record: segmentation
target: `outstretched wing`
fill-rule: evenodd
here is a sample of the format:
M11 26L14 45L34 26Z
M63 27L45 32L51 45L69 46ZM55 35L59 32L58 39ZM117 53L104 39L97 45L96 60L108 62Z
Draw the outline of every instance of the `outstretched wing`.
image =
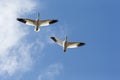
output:
M85 45L85 43L79 42L68 42L67 47L68 48L74 48Z
M17 19L17 20L28 25L35 26L35 20L28 19L18 18Z
M63 46L63 41L55 37L51 37L52 40L58 44L58 45Z
M58 20L40 20L39 24L40 22L40 26L47 26L54 23L58 22Z

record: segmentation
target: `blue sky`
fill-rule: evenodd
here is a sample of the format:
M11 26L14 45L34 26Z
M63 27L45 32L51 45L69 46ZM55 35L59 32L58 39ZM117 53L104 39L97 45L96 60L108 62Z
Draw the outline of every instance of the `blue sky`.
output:
M120 53L119 49L120 41L119 35L120 33L119 29L120 24L119 19L120 21L120 9L119 11L120 5L120 1L118 0L65 0L58 0L60 1L52 0L21 0L15 1L17 0L11 0L11 2L2 0L1 3L4 3L0 7L1 12L0 19L1 23L0 24L1 28L0 33L0 44L1 42L0 51L0 80L120 80L120 57L119 59ZM59 22L49 26L45 27L41 27L40 32L34 32L34 27L30 27L15 20L18 17L22 17L36 19L37 12L40 12L40 19L58 19ZM63 40L66 34L68 36L68 40L73 41L79 41L87 43L86 45L78 48L72 49L67 49L67 53L64 53L62 48L52 41L49 37L55 36ZM8 25L3 21L7 19ZM7 26L3 25L6 24Z

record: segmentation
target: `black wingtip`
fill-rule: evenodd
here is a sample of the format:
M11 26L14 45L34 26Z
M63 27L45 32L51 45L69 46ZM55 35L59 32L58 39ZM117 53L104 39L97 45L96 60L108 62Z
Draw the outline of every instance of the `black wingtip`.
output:
M26 23L26 21L25 20L21 18L17 18L17 20L21 22Z
M48 23L52 24L58 22L58 20L53 20Z
M56 42L57 40L56 41L55 37L50 37L52 40Z
M80 43L76 46L81 46L85 45L85 43Z

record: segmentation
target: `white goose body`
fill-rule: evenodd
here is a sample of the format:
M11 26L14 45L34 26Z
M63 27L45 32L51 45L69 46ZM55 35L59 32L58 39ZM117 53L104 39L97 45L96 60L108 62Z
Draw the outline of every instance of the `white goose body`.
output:
M63 41L63 47L62 45L64 52L66 52L67 46L67 41Z
M81 42L68 42L67 40L67 36L64 41L61 40L55 37L51 37L51 39L57 43L59 45L63 47L64 52L66 52L66 49L69 48L74 48L85 45L85 43Z
M40 20L39 16L40 18L40 16L38 12L37 19L35 20L23 18L17 18L17 20L28 25L34 26L36 28L34 29L36 32L40 31L40 26L47 26L54 23L58 22L58 20Z

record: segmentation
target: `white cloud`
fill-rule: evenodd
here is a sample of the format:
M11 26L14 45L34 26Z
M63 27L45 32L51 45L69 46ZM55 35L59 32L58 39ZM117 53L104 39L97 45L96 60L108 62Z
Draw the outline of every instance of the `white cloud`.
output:
M39 75L38 80L54 80L56 76L60 75L60 74L63 69L63 65L58 63L56 64L49 65L47 69L45 69L45 71L43 73Z
M35 8L36 4L33 0L1 0L0 3L0 75L6 75L6 74L10 76L11 76L17 72L18 71L24 71L28 70L31 65L32 65L32 59L30 53L30 49L33 47L32 44L27 44L27 43L23 41L24 37L26 36L28 32L25 31L25 28L24 28L18 24L20 23L16 21L16 19L17 17L29 12L30 12Z
M30 49L32 46L29 45L28 47L27 45L22 43L21 45L16 46L16 48L11 49L13 50L8 50L8 52L4 54L3 52L2 57L0 57L1 58L0 62L1 60L0 67L0 74L4 75L5 74L9 74L7 75L12 76L15 72L20 71L18 72L23 71L24 71L28 70L32 63L32 61L31 56L27 53L29 53Z
M30 43L25 40L28 33L26 29L26 27L21 26L21 22L20 24L16 19L18 17L27 13L35 13L34 10L37 5L37 3L33 0L1 0L0 3L0 76L12 76L17 73L26 71L30 69L33 63L32 54L33 53L37 53L38 50L43 50L45 40L44 42L41 42L42 40L35 39L35 41ZM53 64L55 65L50 65L46 71L42 74L39 76L39 80L47 79L50 78L51 80L56 76L60 74L60 70L62 69L62 65L60 64ZM59 27L59 28L55 30L59 30L60 28L60 33L52 30L53 29L48 28L48 30L46 27L46 38L45 38L48 43L49 43L50 39L49 37L54 34L59 33L60 35L65 32L62 27ZM49 78L45 78L46 75ZM37 36L38 37L42 35ZM50 31L50 35L49 33Z

